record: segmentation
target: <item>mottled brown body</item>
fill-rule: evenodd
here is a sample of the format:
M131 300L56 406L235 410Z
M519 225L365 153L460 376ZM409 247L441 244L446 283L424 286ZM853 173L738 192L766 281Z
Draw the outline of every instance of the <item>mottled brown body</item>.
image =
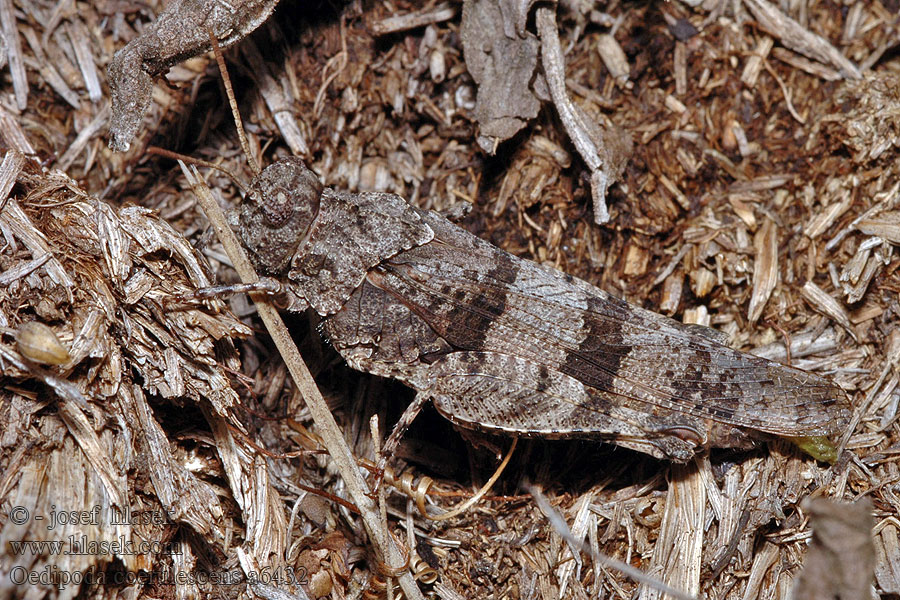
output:
M322 333L355 369L401 380L435 403L440 413L463 427L528 436L599 438L662 458L685 461L700 447L746 447L760 432L789 437L826 437L834 440L850 422L849 402L843 391L822 377L733 350L709 334L624 302L575 277L513 256L472 235L435 213L412 208L396 195L376 193L352 194L317 188L318 183L299 159L288 159L268 168L255 180L235 226L259 265L285 265L267 273L281 280L295 311L311 305L323 317ZM258 191L283 178L305 183L295 194L267 201ZM277 237L289 244L260 243Z

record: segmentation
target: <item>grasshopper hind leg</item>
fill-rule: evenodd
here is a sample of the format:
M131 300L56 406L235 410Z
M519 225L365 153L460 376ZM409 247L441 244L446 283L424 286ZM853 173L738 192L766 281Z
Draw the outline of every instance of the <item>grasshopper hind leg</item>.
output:
M708 424L701 419L683 414L654 414L630 408L624 398L587 386L580 381L559 371L520 357L490 352L453 352L430 365L431 387L423 393L432 399L437 410L454 423L464 428L527 437L595 439L606 441L659 458L683 462L691 459L699 448L707 446L709 439Z

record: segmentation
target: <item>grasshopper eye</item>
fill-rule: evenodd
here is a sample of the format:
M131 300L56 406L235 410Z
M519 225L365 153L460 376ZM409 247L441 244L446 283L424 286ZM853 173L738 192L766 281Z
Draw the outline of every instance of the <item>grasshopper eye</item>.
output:
M257 267L271 275L283 274L289 266L290 260L319 211L322 185L315 174L297 157L287 157L265 168L252 182L248 193L241 206L239 234L244 245L252 254Z

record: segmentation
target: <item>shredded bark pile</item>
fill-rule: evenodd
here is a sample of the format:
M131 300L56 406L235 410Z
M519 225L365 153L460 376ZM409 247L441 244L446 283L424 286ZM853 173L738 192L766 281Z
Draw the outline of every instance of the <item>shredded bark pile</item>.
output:
M263 166L286 154L300 155L328 186L347 191L392 191L423 208L446 211L469 230L515 254L553 266L656 312L721 330L731 346L828 376L850 394L855 413L842 458L832 467L779 440L751 452L712 451L683 466L595 442L522 440L491 494L457 517L435 522L422 516L449 509L490 477L511 440L457 432L430 410L413 425L389 470L386 530L405 548L421 593L442 598L664 597L609 566L600 554L618 559L686 594L712 598L791 598L815 598L824 584L837 597L900 594L900 532L897 464L900 343L896 244L900 244L900 71L895 0L771 3L766 0L635 3L481 1L315 5L284 0L257 30L225 51L254 160ZM0 597L239 597L380 597L398 593L395 566L383 564L300 396L243 295L199 301L182 295L236 277L178 166L146 151L152 145L218 163L246 180L253 176L237 141L215 60L207 53L174 64L147 92L146 113L112 103L107 71L115 52L150 28L163 3L47 3L0 0L5 94L0 95L0 235ZM378 414L382 438L413 395L402 385L351 371L317 335L314 315L289 315L291 330L356 459L375 459L369 417ZM241 187L219 171L200 168L221 205L236 207ZM527 480L547 497L581 547L566 538L521 486ZM810 572L799 576L812 537L807 513L821 517ZM810 495L848 502L867 496L872 510L805 502ZM26 542L63 543L67 554ZM262 16L273 2L251 2ZM119 149L108 148L110 124Z

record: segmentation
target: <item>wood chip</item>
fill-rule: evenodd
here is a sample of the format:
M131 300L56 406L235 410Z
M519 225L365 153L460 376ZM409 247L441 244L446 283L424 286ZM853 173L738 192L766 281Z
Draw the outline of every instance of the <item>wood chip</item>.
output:
M710 327L710 318L708 310L706 306L702 304L684 311L682 321L687 324L701 325L705 327Z
M33 60L26 56L25 61L28 66L39 72L51 87L73 108L78 110L81 104L81 100L77 93L71 89L52 63L44 54L40 41L32 28L23 26L20 29L35 56Z
M14 149L6 150L2 163L0 163L0 208L4 205L14 184L21 170L25 163L25 158L22 153Z
M651 559L649 569L652 574L658 572L665 583L696 598L699 593L702 562L703 534L705 519L706 493L701 472L704 461L708 469L708 459L696 459L688 465L671 465L672 473L661 524L657 548ZM643 587L638 598L642 600L662 598L658 591Z
M87 30L83 23L78 18L66 23L66 29L74 51L90 100L95 103L99 102L102 97L102 92Z
M774 40L768 36L763 36L759 41L756 48L752 54L748 59L741 76L741 81L751 89L756 85L757 79L763 68L764 61L768 56L774 45Z
M12 148L25 155L34 155L35 151L33 147L26 137L14 116L9 113L6 109L0 106L0 137L7 148Z
M804 234L811 239L816 239L836 222L838 218L848 210L853 200L849 192L844 192L839 202L834 202L826 204L809 222L804 229Z
M756 322L762 314L764 307L776 285L778 272L778 240L776 226L770 219L766 219L754 238L754 247L756 251L753 276L753 290L748 310L748 318L751 323Z
M827 354L837 348L837 332L830 327L822 331L813 330L790 336L790 358L800 358L816 354ZM751 350L752 354L775 361L783 362L787 360L788 356L784 341L779 341Z
M597 50L600 57L610 74L619 86L630 90L633 85L628 79L630 71L630 66L624 51L612 35L608 34L600 34L597 39Z
M675 92L677 96L682 97L687 93L687 51L685 43L680 41L676 41L674 52L674 68Z
M252 76L284 139L294 155L308 156L310 152L307 142L298 124L291 104L286 98L283 90L273 77L252 40L248 40L248 43L241 44L241 51L250 64Z
M682 296L684 279L683 275L679 272L666 277L663 283L662 293L659 308L659 312L670 316L676 313L680 305Z
M881 529L875 538L875 547L877 559L875 563L875 575L880 588L887 594L900 594L900 529L896 524L895 519L881 523L876 529Z
M703 267L698 267L691 271L689 276L691 291L699 298L704 298L711 292L718 282L718 279L715 273Z
M763 580L770 568L774 565L778 558L778 549L776 545L769 542L765 542L762 548L756 552L743 595L741 600L754 600L759 598L760 592L764 582Z
M659 178L660 183L670 192L680 207L686 211L691 210L690 202L683 192L665 175L660 175Z
M852 328L847 312L840 303L811 281L807 281L804 285L801 290L802 295L806 298L814 309L822 313L836 321L850 333L852 337L856 338L855 332Z
M787 64L826 81L837 81L843 78L839 71L817 62L812 61L785 48L777 47L772 50L772 56L777 59Z
M7 58L11 73L14 93L18 110L25 110L28 103L28 84L24 64L21 41L18 30L12 0L0 0L0 22L6 47Z
M739 195L733 194L729 194L729 201L735 213L746 225L751 230L756 228L757 224L754 208L746 202Z
M677 114L683 114L687 109L687 107L673 95L667 95L664 102L666 107L673 112Z
M68 169L86 147L90 140L94 139L107 125L110 113L110 108L108 103L101 108L90 122L80 131L78 135L63 155L59 158L59 166L63 169ZM85 168L89 168L88 164Z
M372 29L374 35L379 36L405 31L452 19L457 14L458 6L445 2L426 10L388 17L373 24Z
M877 236L896 244L900 244L900 211L891 211L882 213L876 217L872 217L859 220L856 224L856 228L860 231L867 234Z

